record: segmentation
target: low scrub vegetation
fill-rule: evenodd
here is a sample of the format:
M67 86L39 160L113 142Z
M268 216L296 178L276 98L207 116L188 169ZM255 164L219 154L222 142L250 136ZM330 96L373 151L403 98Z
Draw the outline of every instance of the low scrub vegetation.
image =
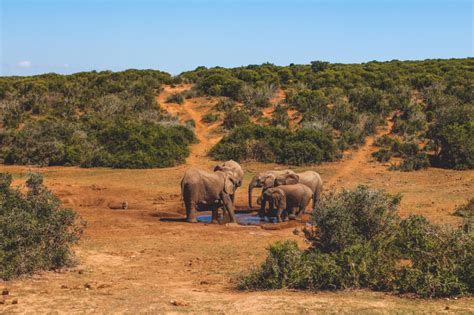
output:
M0 173L0 279L7 280L23 274L31 274L40 270L51 270L74 264L74 256L70 248L71 245L78 241L82 233L84 225L72 209L62 208L60 201L42 185L42 176L32 173L26 181L28 192L23 192L19 189L11 187L12 176L8 174Z
M371 155L379 162L386 162L390 161L392 157L397 157L402 159L399 164L392 164L389 169L393 170L410 171L419 170L430 166L430 162L428 154L425 149L421 149L417 143L413 142L401 142L397 139L391 138L386 135L377 139L375 144L382 147Z
M246 125L242 127L236 127L215 146L210 150L210 155L214 158L221 160L233 159L237 161L246 161L251 160L265 162L273 162L296 165L302 165L312 163L318 163L324 161L331 161L335 159L338 151L334 144L331 133L325 133L324 131L307 128L301 128L294 132L287 129L269 126Z
M242 274L238 280L238 288L248 290L263 290L285 288L316 290L337 290L351 288L368 288L373 290L415 294L421 297L440 297L465 295L474 293L474 236L460 228L454 229L433 225L422 216L411 216L402 220L398 215L397 207L401 199L399 195L394 196L380 190L372 190L365 186L360 186L353 190L345 190L324 196L312 218L314 228L304 229L305 239L312 245L307 249L302 251L293 241L277 242L269 247L267 258L262 265Z
M174 93L167 97L166 102L168 103L172 103L183 104L184 102L184 98L182 94L178 93Z
M78 165L86 167L104 166L126 168L143 168L172 166L183 162L189 154L189 144L194 141L193 131L169 122L156 103L155 97L159 92L162 83L171 83L171 78L168 74L158 71L147 71L129 70L120 73L104 72L80 73L68 76L51 74L31 77L18 77L0 78L0 162L7 164L32 164L44 166L57 165Z
M385 125L388 116L395 112L393 132L401 141L427 144L429 149L403 158L403 162L395 167L406 171L420 169L430 165L459 169L473 169L474 138L468 136L474 132L473 89L474 76L472 72L473 58L440 60L374 62L346 65L315 61L307 65L291 65L282 67L271 64L253 65L229 69L200 67L193 71L185 72L179 76L183 80L196 83L198 93L225 96L242 104L239 110L230 112L229 103L223 104L216 109L224 111L229 118L225 128L241 127L248 122L244 115L274 126L288 127L288 118L281 110L270 120L259 120L262 114L261 109L268 106L275 89L281 89L287 94L283 106L297 112L293 117L299 124L291 124L295 129L310 126L332 132L333 141L340 151L356 147L365 142L366 136L375 132L377 126ZM386 151L379 154L386 156L390 153Z
M212 123L216 122L219 118L219 115L210 113L206 114L202 117L202 122L207 123Z

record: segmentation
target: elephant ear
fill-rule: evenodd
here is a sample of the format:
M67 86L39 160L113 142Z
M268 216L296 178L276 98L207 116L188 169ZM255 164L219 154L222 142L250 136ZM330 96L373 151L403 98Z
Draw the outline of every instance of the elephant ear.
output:
M288 185L297 184L299 181L299 176L296 174L286 174L285 177L285 184Z
M295 174L290 173L286 173L277 177L275 180L275 186L285 185L289 185L296 184L299 182L299 176Z
M274 186L275 178L275 176L271 175L267 175L263 180L263 188L266 189Z
M231 195L234 194L235 190L235 185L234 180L230 177L232 176L226 176L224 184L224 192Z

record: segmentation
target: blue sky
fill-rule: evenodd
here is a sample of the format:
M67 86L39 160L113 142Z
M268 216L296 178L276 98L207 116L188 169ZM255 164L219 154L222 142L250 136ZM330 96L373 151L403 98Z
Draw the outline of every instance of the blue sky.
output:
M467 0L362 0L358 1L340 0L275 0L238 1L234 0L134 0L62 0L0 0L1 35L0 40L0 75L25 75L49 72L66 73L93 70L121 70L129 68L148 69L159 69L175 74L201 66L236 66L269 62L281 65L292 63L308 63L313 60L348 63L374 60L444 58L473 56L473 3Z

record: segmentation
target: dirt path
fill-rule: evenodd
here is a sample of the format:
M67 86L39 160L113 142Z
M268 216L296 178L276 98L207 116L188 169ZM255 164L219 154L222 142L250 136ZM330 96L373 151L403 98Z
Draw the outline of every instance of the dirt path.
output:
M387 126L384 127L378 130L376 134L366 137L365 142L361 147L354 151L355 150L348 151L343 154L345 155L349 155L349 157L343 161L342 165L336 171L329 181L326 180L328 187L333 187L338 183L348 176L348 174L358 173L360 169L370 167L373 165L372 161L373 159L372 154L375 150L374 143L375 139L382 136L390 133L394 124L391 120L387 120Z
M215 123L209 125L202 122L202 119L205 114L209 112L210 108L216 100L211 100L206 103L206 99L202 97L191 98L184 100L183 104L167 103L166 102L167 97L174 93L179 93L191 89L193 85L187 84L183 84L175 87L165 86L164 89L157 98L157 100L161 107L169 113L173 115L178 115L181 122L191 119L194 120L195 126L195 133L199 142L191 146L191 151L190 155L186 161L186 164L194 166L205 164L209 162L207 155L209 151L223 136L215 133L219 124Z

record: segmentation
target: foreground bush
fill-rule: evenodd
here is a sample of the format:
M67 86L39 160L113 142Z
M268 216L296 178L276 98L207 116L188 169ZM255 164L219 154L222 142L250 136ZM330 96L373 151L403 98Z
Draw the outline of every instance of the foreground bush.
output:
M315 228L305 230L305 237L312 245L306 250L300 250L295 242L279 242L270 246L267 258L262 265L242 275L239 279L238 288L249 290L287 288L318 290L331 290L351 288L368 288L373 290L394 291L401 293L413 293L423 297L439 297L472 294L474 290L474 235L459 229L443 228L432 224L421 216L411 216L402 220L397 213L397 206L400 201L400 196L393 196L379 190L372 190L365 186L359 186L355 190L329 194L322 199L312 219Z
M62 208L59 200L42 185L42 176L33 174L29 177L26 183L28 190L25 194L17 188L11 188L12 177L8 174L0 173L0 279L9 279L24 274L29 274L41 270L50 270L74 264L74 256L70 249L70 245L78 241L82 233L83 225L78 223L78 216L73 210Z

